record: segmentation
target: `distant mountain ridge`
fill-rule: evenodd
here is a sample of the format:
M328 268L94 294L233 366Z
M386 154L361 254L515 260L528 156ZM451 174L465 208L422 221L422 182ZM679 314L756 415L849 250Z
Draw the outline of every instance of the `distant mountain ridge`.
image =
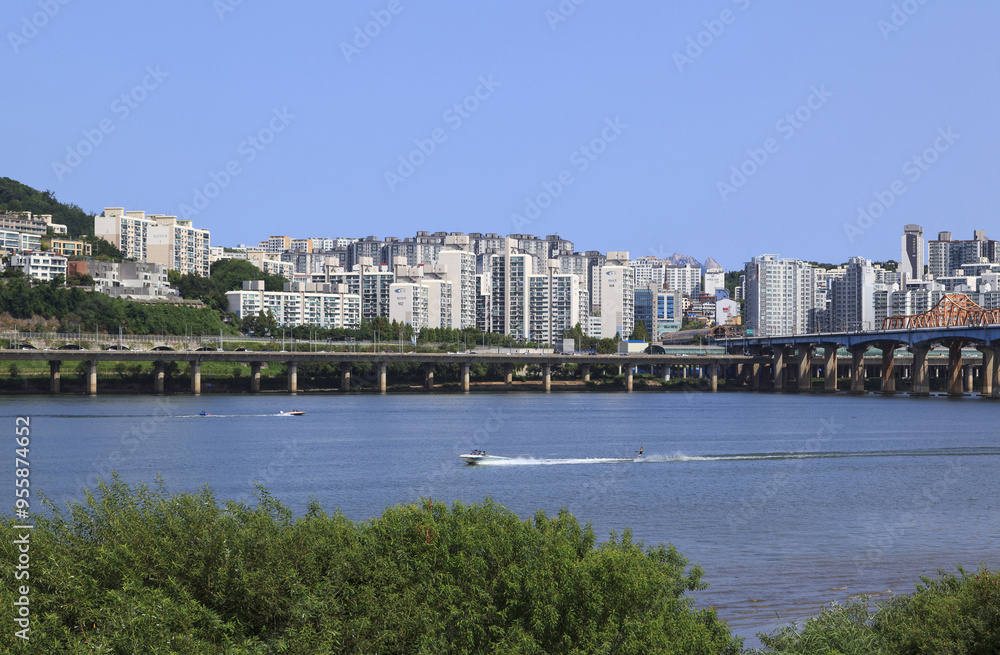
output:
M663 260L668 262L672 265L676 265L680 266L689 265L704 268L702 264L695 258L689 255L684 255L676 252Z
M701 268L702 270L714 268L723 269L722 265L711 257L707 258L703 264L692 256L688 255L683 255L676 252L663 260L668 262L672 265L676 265L680 266L689 265Z

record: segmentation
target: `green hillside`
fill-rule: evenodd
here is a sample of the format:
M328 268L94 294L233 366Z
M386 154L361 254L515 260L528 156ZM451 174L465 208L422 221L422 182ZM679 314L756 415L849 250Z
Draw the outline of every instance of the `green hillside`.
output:
M76 205L59 202L51 191L40 191L9 178L3 176L0 180L0 212L9 211L29 211L33 214L51 214L53 222L66 225L71 236L94 235L94 217Z

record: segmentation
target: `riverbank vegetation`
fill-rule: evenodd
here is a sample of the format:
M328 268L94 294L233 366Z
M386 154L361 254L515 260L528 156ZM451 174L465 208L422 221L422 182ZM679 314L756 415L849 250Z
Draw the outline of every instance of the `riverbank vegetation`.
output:
M358 523L311 503L300 518L260 487L255 504L218 500L209 489L171 495L161 484L130 486L115 475L63 510L45 502L45 512L31 517L30 552L30 641L17 639L13 611L0 617L0 650L30 653L321 653L562 653L810 655L993 655L1000 640L1000 572L984 568L922 579L914 593L871 604L865 598L829 608L816 617L760 637L764 647L746 651L712 609L695 609L691 594L705 588L701 571L670 546L646 547L627 531L599 543L592 529L564 510L552 518L541 512L526 521L489 499L473 505L429 500L387 508L380 517ZM0 548L9 580L18 557L19 520L0 518ZM0 586L0 602L11 608L24 592L10 584Z
M937 579L922 577L914 594L894 597L871 607L865 598L829 608L800 626L790 626L762 638L764 648L756 651L762 655L993 655L1000 651L1000 571L983 568L974 573L959 568L956 574L941 572Z
M701 571L670 546L645 547L626 531L599 544L592 529L564 511L553 517L540 512L527 522L490 500L470 505L429 500L389 508L379 517L359 524L312 504L299 519L262 489L255 505L218 501L209 490L171 495L161 487L131 487L116 477L64 511L49 506L47 515L33 517L30 603L32 622L29 643L16 639L13 612L5 612L0 620L0 649L30 653L92 652L263 653L602 653L740 653L741 643L711 609L696 610L688 594L705 587ZM14 523L2 521L4 562L16 562ZM14 608L14 585L0 587L0 603Z

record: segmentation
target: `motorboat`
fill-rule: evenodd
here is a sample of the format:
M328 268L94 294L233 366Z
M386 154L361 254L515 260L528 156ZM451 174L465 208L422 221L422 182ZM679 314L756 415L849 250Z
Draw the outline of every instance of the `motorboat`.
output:
M289 411L283 411L279 412L279 415L286 416L300 416L305 414L305 411L295 410Z
M209 416L211 415L204 411L200 411L202 412L199 412L199 416Z
M510 460L511 458L507 456L495 455L488 455L487 453L480 451L474 451L471 453L459 455L460 459L469 464L478 464Z

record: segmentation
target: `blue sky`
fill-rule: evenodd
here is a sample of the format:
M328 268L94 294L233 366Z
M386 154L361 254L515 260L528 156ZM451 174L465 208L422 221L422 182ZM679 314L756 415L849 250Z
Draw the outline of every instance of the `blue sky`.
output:
M97 213L107 205L187 216L212 231L213 245L252 244L272 234L299 236L412 236L416 230L559 234L583 250L628 250L634 256L680 253L716 258L729 270L761 252L835 263L853 256L898 259L903 224L922 224L929 239L944 229L966 239L978 228L999 239L1000 146L1000 5L986 0L852 0L804 3L745 0L682 2L567 0L462 3L413 0L267 3L256 0L182 0L170 3L64 0L7 0L0 11L5 102L1 173Z

